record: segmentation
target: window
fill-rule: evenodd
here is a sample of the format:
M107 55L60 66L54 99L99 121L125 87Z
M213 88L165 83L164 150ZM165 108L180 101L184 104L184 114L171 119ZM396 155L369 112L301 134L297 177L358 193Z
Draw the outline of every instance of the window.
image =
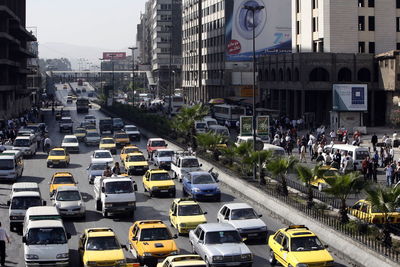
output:
M400 0L396 0L396 8L400 8Z
M296 0L296 12L299 13L300 11L300 0Z
M368 30L371 31L375 31L375 17L373 16L369 16L368 19Z
M361 53L365 53L365 42L359 42L358 47L358 52Z
M300 34L300 21L296 21L296 34Z
M313 32L317 32L317 18L315 17L313 17L312 22L312 28Z
M399 50L400 50L400 43L396 43L396 49Z
M364 31L365 29L365 17L363 16L359 16L358 19L358 30L360 31Z
M368 7L370 8L374 8L375 6L375 0L368 0Z
M360 7L364 7L364 0L358 0L358 6Z
M369 42L369 52L370 54L374 54L375 52L375 42Z
M314 9L318 8L318 0L312 0L312 8Z
M396 17L396 31L399 32L400 32L400 17Z
M315 41L313 41L312 48L312 52L317 52L317 42Z

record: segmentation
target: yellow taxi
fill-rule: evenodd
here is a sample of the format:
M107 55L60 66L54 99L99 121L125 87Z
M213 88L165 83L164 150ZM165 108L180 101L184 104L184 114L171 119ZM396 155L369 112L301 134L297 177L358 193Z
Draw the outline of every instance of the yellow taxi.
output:
M132 145L128 145L128 146L123 147L120 153L120 159L122 163L123 165L124 163L124 162L128 154L136 152L140 152L139 148L136 146Z
M169 212L169 218L171 225L177 229L179 234L185 234L190 232L188 231L195 229L198 225L203 223L207 223L207 220L205 216L208 212L203 212L200 206L197 202L192 199L188 198L182 198L180 199L174 199L171 205Z
M322 244L318 237L306 227L303 225L293 225L286 228L279 229L275 234L270 236L269 239L268 244L270 248L270 256L269 261L271 265L275 265L278 262L284 266L333 266L334 262L333 258L327 250L326 251L327 246Z
M74 134L80 142L81 141L82 141L86 135L87 132L85 128L79 127L75 129Z
M79 238L78 250L79 254L79 258L82 266L126 266L126 261L123 250L127 246L123 245L121 246L114 232L111 228L90 228L85 230L83 234Z
M349 209L350 214L356 217L369 223L376 224L381 224L385 223L385 214L382 212L372 207L370 202L366 200L363 199L358 201L351 207ZM400 223L400 212L396 211L395 211L387 213L388 219L388 223L391 223L396 224Z
M100 150L109 150L112 154L116 154L116 144L114 139L110 137L105 137L100 140L99 147Z
M176 189L175 184L173 180L169 174L169 172L163 169L151 169L153 170L148 170L143 177L142 181L143 181L144 192L149 192L149 196L152 197L153 195L166 194L170 195L171 197L175 197L176 193Z
M54 195L54 194L57 190L58 187L62 186L66 186L71 185L75 186L79 183L76 181L75 182L73 175L69 172L56 172L52 177L49 183L50 187L49 194L50 192L50 196Z
M70 163L70 156L68 152L63 148L54 148L52 149L51 149L47 158L47 167L61 166L68 167L68 166Z
M321 191L328 186L328 185L325 180L325 179L330 178L334 178L337 176L336 175L340 174L338 169L332 167L328 165L324 166L319 167L319 175L315 177L313 181L311 183L312 186L317 187L319 191Z
M148 163L143 154L144 153L139 152L135 152L133 153L127 154L126 159L125 157L124 165L125 169L129 175L132 175L137 173L144 174L149 168Z
M206 264L204 260L198 255L179 255L177 256L170 256L166 258L163 262L157 264L157 267L190 267L194 266L199 267L206 267Z
M129 235L130 249L132 253L142 265L155 266L159 259L174 255L178 255L179 249L174 239L176 239L177 235L172 236L172 235L167 226L160 220L143 220L141 221L135 221L129 230Z
M122 147L126 145L130 144L130 140L128 134L127 134L124 132L116 132L118 133L114 133L114 139L116 143L117 147Z

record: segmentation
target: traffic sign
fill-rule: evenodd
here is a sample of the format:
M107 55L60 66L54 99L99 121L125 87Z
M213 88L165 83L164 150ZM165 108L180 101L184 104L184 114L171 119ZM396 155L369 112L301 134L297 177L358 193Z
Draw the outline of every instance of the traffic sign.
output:
M240 119L240 136L251 136L252 134L252 128L253 130L252 123L252 116L241 116Z
M269 135L269 116L257 116L257 118L256 123L257 121L256 128L256 132L258 136L264 136Z

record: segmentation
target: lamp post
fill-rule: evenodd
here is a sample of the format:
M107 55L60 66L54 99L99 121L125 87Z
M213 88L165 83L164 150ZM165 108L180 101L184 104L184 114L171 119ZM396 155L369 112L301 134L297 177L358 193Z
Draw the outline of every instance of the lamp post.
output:
M247 10L252 12L252 34L252 38L253 44L252 42L253 50L253 102L253 108L252 112L253 118L252 117L253 138L253 149L255 152L256 148L256 106L255 108L256 100L256 63L255 42L255 29L257 25L256 26L255 17L255 12L259 11L265 8L263 7L265 6L255 6L245 5L243 8ZM253 178L256 179L256 166L254 163L253 168Z
M103 89L102 73L102 63L104 59L103 58L99 58L100 62L100 79L101 91L100 89L101 94L104 94Z
M134 50L139 49L136 47L129 47L129 48L132 52L132 106L136 105L135 104L135 77L134 79L135 72L134 55Z

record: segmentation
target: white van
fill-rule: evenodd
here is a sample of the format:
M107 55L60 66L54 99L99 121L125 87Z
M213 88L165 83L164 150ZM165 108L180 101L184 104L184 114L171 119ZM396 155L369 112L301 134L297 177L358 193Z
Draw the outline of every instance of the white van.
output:
M216 125L212 125L208 127L208 129L209 131L214 133L217 134L221 135L225 137L228 137L229 139L230 134L229 130L226 126Z
M24 249L24 258L26 266L69 266L69 253L68 240L72 236L68 233L67 233L63 224L62 220L30 220L25 227L25 231L22 238Z
M3 180L9 180L16 181L17 179L18 178L22 176L23 170L23 161L21 161L21 158L18 158L14 155L6 155L0 154L0 181Z
M332 153L333 150L335 154L338 149L341 153L345 151L352 157L355 169L360 170L362 167L362 162L366 157L371 155L370 154L369 149L366 147L362 147L345 144L329 144L324 147L324 157L326 153Z
M218 123L216 119L209 117L204 117L203 120L206 124L206 128L208 129L211 125L218 125Z
M272 151L272 155L275 157L283 157L285 156L285 152L284 148L275 145L264 143L264 147L263 150L270 151Z
M196 134L203 133L207 132L206 131L207 126L205 122L203 121L195 121L195 128Z
M11 195L14 193L18 192L22 192L31 191L40 193L39 187L37 183L31 182L19 182L13 184L11 190Z
M13 149L13 150L17 150L21 151L24 156L32 156L36 154L37 148L37 143L34 137L32 136L19 136L14 140Z

